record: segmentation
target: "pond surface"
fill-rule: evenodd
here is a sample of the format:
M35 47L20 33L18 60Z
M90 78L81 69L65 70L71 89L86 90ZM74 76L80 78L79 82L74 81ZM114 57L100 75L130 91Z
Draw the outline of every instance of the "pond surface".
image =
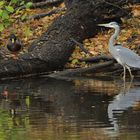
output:
M76 78L64 80L59 80L48 78L37 78L31 79L6 81L2 81L0 85L0 140L111 140L140 140L140 81L137 77L132 83L127 82L124 89L123 81L119 80L114 80L110 78L101 77L99 78L92 78L82 77L80 78Z

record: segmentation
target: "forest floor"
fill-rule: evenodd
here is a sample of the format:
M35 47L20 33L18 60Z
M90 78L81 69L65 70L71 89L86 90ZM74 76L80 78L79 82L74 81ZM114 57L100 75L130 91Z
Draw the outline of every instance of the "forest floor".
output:
M59 16L64 14L66 12L62 11L61 11L55 14L50 15L52 16L47 16L43 18L38 19L34 19L22 21L21 17L22 18L34 15L36 14L45 13L55 9L64 7L64 3L58 6L60 7L53 7L45 9L28 9L22 10L20 14L14 13L16 14L11 15L12 23L9 27L3 30L0 37L0 43L1 49L0 47L1 53L0 51L1 56L5 59L12 59L12 55L6 48L6 43L8 40L8 38L11 33L15 33L24 45L24 49L19 54L19 55L24 53L28 51L28 48L31 43L35 40L42 35L42 33L46 31L47 29L55 19ZM132 18L122 18L121 31L120 35L118 38L117 43L121 43L124 47L128 47L136 52L138 52L138 48L140 47L140 5L135 5L131 6L130 4L130 6L132 10ZM94 56L101 55L105 54L110 55L108 51L108 42L109 38L112 33L113 30L103 30L103 31L99 33L95 36L93 38L85 39L83 43L86 49ZM79 59L81 58L92 57L79 50L81 49L77 46L75 50L70 58L68 63L66 64L66 68L82 67L86 67L88 65L83 62L80 62Z

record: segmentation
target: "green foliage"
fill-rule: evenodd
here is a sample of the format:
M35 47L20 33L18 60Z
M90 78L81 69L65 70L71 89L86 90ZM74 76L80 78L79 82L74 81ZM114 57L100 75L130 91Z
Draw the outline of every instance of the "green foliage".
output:
M0 32L4 30L3 29L10 25L13 21L14 22L10 16L11 15L15 13L17 14L21 14L19 17L21 18L21 20L25 19L27 15L27 13L25 13L22 15L22 12L18 12L20 11L20 7L23 6L27 9L31 7L32 6L32 2L27 2L24 0L11 0L8 2L5 0L1 0L0 3Z
M12 6L8 5L9 6L5 6L5 8L9 13L13 13L14 12L14 8Z
M74 64L78 63L78 59L73 59L72 62L72 64Z
M24 33L25 37L27 37L31 34L31 30L30 27L25 27L24 29Z
M30 8L32 6L32 2L27 2L29 3L26 3L25 7L26 5L26 8Z
M28 117L27 119L26 116L27 115L26 113L24 117L24 115L22 115L11 117L9 113L9 110L4 109L0 108L0 140L25 140L25 134L24 126L28 127L29 125ZM28 138L26 138L26 140L28 140ZM8 109L10 109L9 107Z
M4 28L3 24L0 24L0 30L1 32Z

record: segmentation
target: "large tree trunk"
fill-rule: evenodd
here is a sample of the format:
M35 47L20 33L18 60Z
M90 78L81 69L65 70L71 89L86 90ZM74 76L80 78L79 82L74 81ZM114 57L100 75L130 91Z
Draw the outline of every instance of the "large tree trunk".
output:
M72 42L70 38L73 38L78 41L81 42L86 38L88 38L94 36L97 32L99 28L96 26L98 22L99 23L104 22L108 20L117 19L128 14L125 9L123 9L124 4L129 4L129 2L134 3L139 1L135 0L125 0L121 1L115 0L109 0L109 2L105 2L104 0L65 0L66 6L67 6L67 10L65 14L56 19L46 32L36 41L32 43L29 49L29 52L23 55L18 59L20 60L12 60L4 61L0 63L0 76L1 78L6 77L12 77L24 75L29 74L33 74L45 72L49 72L55 70L62 69L72 53L75 47L74 46L74 42Z

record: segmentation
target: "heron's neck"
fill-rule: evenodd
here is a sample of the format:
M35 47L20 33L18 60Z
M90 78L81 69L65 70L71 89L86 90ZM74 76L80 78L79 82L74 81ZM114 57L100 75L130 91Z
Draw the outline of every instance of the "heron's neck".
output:
M114 47L114 42L118 35L120 31L120 27L119 26L115 28L113 29L115 29L115 33L110 37L109 42L109 46L110 48Z

